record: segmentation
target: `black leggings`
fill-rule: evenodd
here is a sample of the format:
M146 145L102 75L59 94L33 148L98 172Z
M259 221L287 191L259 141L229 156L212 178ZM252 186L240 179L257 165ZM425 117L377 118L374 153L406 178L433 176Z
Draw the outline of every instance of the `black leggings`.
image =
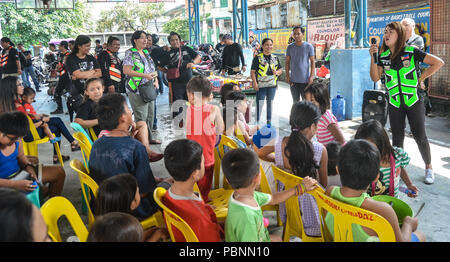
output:
M426 135L425 128L425 119L424 104L422 99L421 99L409 109L405 109L405 106L403 104L400 108L396 108L389 104L389 116L390 124L392 132L392 142L393 146L399 147L403 148L404 141L405 117L407 116L411 131L420 151L422 158L426 165L431 164L431 159L430 146Z

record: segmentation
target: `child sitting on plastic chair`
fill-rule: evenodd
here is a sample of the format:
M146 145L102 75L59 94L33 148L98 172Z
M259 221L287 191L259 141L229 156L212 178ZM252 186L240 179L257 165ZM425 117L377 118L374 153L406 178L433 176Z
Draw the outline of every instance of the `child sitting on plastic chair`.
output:
M255 152L248 149L239 148L230 151L226 153L222 161L222 168L226 178L235 191L233 193L230 198L225 228L226 242L281 242L281 238L276 235L269 235L262 213L261 206L266 205L275 205L285 201L290 197L301 195L317 187L317 181L309 177L305 177L302 184L288 190L269 195L255 190L260 183L261 179L259 159Z
M36 92L30 87L26 87L23 91L22 100L22 106L18 106L17 109L27 114L32 120L35 124L37 128L41 127L43 132L49 139L52 144L58 142L60 145L61 137L61 133L71 144L71 151L79 151L80 147L76 141L68 130L61 118L57 117L50 117L44 114L37 114L32 104L36 96ZM58 162L56 150L54 149L53 163L55 164ZM66 161L71 158L68 156L62 155L63 160ZM56 137L52 134L55 133ZM39 134L39 129L37 129Z
M219 225L212 207L206 204L198 194L194 192L194 184L203 178L205 170L204 167L204 160L202 147L196 141L185 139L180 139L171 142L166 148L164 152L164 161L167 169L175 181L172 186L168 189L163 199L163 203L171 210L183 219L192 229L200 242L219 242L224 239L223 228ZM174 236L177 242L184 242L185 240L182 234L176 229L174 229Z
M133 213L139 205L141 200L139 192L139 188L135 177L130 174L123 174L111 177L105 180L99 185L97 198L95 205L95 215L98 216L104 215L113 212L121 212L136 216L138 214L133 214ZM157 227L153 227L143 232L143 240L147 242L156 242L160 240L167 240L169 237L167 230Z
M378 214L386 219L391 225L394 231L397 242L421 242L425 241L425 236L421 233L416 231L418 224L418 219L406 216L400 229L396 213L392 207L387 203L373 200L366 192L373 181L377 181L379 177L380 154L377 148L366 140L358 139L350 141L340 150L338 164L338 170L341 177L342 187L334 186L327 188L326 194L337 200ZM354 240L359 242L376 241L376 235L374 231L356 224L359 230L353 230ZM329 212L324 220L328 228L333 225L333 217Z
M141 225L137 219L129 214L120 212L111 212L100 216L99 216L93 224L90 230L88 235L87 242L141 242L145 241L145 235Z

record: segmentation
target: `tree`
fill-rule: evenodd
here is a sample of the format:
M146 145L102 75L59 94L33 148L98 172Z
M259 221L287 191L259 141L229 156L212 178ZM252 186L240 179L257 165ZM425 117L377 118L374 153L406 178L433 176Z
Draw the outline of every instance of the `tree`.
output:
M149 31L153 22L155 23L156 31L159 31L156 22L157 18L161 17L164 10L164 3L147 4L141 4L130 1L123 3L117 4L110 10L100 12L100 18L97 22L96 29L97 32L128 31L144 30Z
M176 32L181 36L182 40L189 40L189 23L188 18L174 18L167 22L163 25L163 32L165 33Z
M27 9L17 10L14 3L4 3L0 5L0 22L2 27L3 35L8 37L15 43L22 43L26 46L33 44L46 43L53 38L64 38L75 37L82 32L90 30L92 26L90 20L90 15L86 8L85 3L80 1L76 1L74 9L49 10Z

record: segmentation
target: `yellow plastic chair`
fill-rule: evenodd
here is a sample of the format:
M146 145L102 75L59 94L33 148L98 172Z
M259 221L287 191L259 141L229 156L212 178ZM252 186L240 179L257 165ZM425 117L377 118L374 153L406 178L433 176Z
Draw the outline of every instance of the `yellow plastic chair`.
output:
M87 207L88 213L89 228L95 220L95 216L90 207L89 203L90 199L90 195L89 190L93 192L95 198L97 197L98 185L88 174L89 174L87 170L79 160L75 159L70 162L71 168L77 172L79 176L81 188L82 189L83 199L84 205ZM158 211L151 216L141 221L140 222L144 230L148 229L154 226L163 227L164 223L161 211Z
M260 186L261 192L272 195L273 193L271 189L264 170L261 164L260 165L261 181ZM276 211L277 216L277 220L278 226L282 226L282 223L279 214L279 205L265 205L261 207L262 211Z
M42 206L40 210L44 219L47 225L49 234L54 242L62 242L60 232L57 223L60 217L65 216L71 225L77 237L79 238L80 242L86 242L88 235L88 231L81 218L74 207L70 201L63 197L57 196L58 197L53 197L46 201L46 203Z
M247 144L247 143L244 136L242 131L241 130L237 125L236 128L236 137L244 143Z
M228 190L222 188L216 189L210 191L208 195L208 196L210 200L207 204L214 206L213 210L216 215L217 220L220 222L224 222L226 219L228 211L228 204L231 194L235 191L231 189L229 190ZM199 193L200 197L202 197L199 189L197 183L195 183L194 186L194 191Z
M227 146L230 150L238 148L238 146L235 141L225 135L221 135L219 144L214 150L215 157L214 176L214 188L218 189L219 188L221 171L221 160L223 157L225 153L224 146ZM224 175L223 174L222 181L222 187L225 189L231 189L231 187L226 180Z
M88 211L88 215L89 229L93 223L95 219L95 218L90 206L89 201L91 198L90 192L91 190L95 198L97 197L98 186L96 182L88 175L88 171L78 159L73 159L70 163L70 167L75 171L77 172L80 182L80 184L82 191L84 206L86 206Z
M187 243L188 242L200 242L191 227L180 217L166 206L163 204L162 200L166 193L165 189L161 187L157 187L154 192L154 198L156 203L163 209L164 215L164 219L171 238L172 242L176 242L173 233L173 227L177 228L183 235Z
M29 128L33 138L33 141L27 142L26 142L22 139L24 151L25 155L29 155L38 157L38 145L43 143L50 142L50 140L46 135L44 138L40 138L39 134L31 118L27 115L28 120L29 124ZM57 156L61 166L64 167L64 166L59 145L58 143L54 143L53 145L57 154Z
M372 229L377 233L378 237L381 242L395 242L396 240L393 228L387 220L376 213L343 203L328 196L325 193L318 190L314 190L310 193L315 197L319 210L322 236L326 236L326 241L333 241L333 237L329 235L330 233L325 223L324 223L327 212L331 213L334 219L334 223L332 229L335 242L354 242L353 233L353 227L356 225L360 225Z
M89 162L90 154L92 147L91 143L90 142L84 133L83 133L79 131L73 134L74 139L77 140L80 146L84 163L85 166L88 171L89 169Z
M292 197L285 201L286 211L286 222L283 235L283 241L288 242L291 235L300 237L302 240L302 242L322 242L324 241L322 237L314 237L308 236L305 232L301 216L299 202L297 197ZM301 183L303 179L287 172L273 165L272 164L272 168L275 179L278 180L284 184L286 190L294 187ZM324 192L322 188L317 188L318 191Z
M98 139L96 134L93 128L91 127L89 128L88 129L89 133L94 143L97 139Z

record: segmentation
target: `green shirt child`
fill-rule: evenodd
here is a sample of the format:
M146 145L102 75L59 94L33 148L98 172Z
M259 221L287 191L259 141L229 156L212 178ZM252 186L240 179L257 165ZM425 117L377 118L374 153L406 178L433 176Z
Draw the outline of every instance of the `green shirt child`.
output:
M255 201L258 203L258 207L253 207L236 200L233 198L234 194L230 197L228 209L228 213L225 226L225 238L226 242L271 242L270 236L268 231L264 224L261 206L268 204L271 200L271 195L255 191L254 196Z

